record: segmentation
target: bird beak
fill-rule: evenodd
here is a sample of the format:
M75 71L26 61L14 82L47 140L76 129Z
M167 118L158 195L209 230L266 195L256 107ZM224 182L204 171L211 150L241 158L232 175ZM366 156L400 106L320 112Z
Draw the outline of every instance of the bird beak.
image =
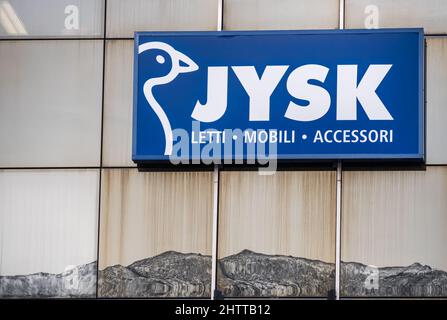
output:
M199 69L198 65L192 60L188 57L182 53L178 51L176 51L176 54L179 61L179 73L186 73L195 71Z

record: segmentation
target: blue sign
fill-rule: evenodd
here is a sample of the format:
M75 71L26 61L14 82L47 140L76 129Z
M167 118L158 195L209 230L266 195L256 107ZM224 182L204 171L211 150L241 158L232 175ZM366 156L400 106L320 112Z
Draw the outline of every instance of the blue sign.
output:
M133 158L135 162L174 160L188 161L254 159L267 155L286 160L305 159L424 159L423 29L382 29L372 30L214 32L136 32L135 38L133 141Z

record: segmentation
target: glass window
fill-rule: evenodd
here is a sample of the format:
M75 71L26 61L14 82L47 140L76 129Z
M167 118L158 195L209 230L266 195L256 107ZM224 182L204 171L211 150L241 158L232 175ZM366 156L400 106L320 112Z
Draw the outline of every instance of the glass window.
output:
M96 273L98 194L99 170L0 170L0 298L21 297L34 298L69 297L96 297Z
M427 37L427 60L426 83L426 96L427 100L426 107L427 126L426 131L426 139L427 163L432 164L447 164L447 149L445 139L447 135L446 118L447 120L447 90L445 90L447 79L447 37Z
M447 167L430 166L424 171L344 171L343 178L342 232L341 251L342 255L341 280L341 296L358 296L420 297L429 296L447 296L447 252L444 247L447 242Z
M345 23L346 28L392 28L415 27L423 27L426 34L447 33L447 1L443 0L395 0L391 1L387 0L345 0Z
M302 171L278 172L270 176L260 176L256 171L248 172L236 172L226 171L220 173L219 218L219 234L218 251L219 258L217 283L219 289L225 297L327 297L330 291L334 289L335 235L335 175L333 171Z
M34 167L99 166L100 155L102 75L102 58L103 46L101 40L50 40L48 41L0 41L0 151L0 167Z
M104 169L102 187L99 268L99 297L210 297L211 267L212 199L212 172L140 172L136 169Z
M289 29L336 29L339 25L339 0L317 0L307 1L285 0L224 0L224 13L223 17L225 30Z
M106 49L105 90L104 117L103 166L135 166L131 159L132 149L132 139L133 79L133 40L107 40Z
M104 0L0 0L0 38L26 38L49 37L103 37L103 30Z
M135 31L170 31L201 30L217 30L218 0L153 0L149 1L143 0L109 0L107 3L107 37L133 37Z

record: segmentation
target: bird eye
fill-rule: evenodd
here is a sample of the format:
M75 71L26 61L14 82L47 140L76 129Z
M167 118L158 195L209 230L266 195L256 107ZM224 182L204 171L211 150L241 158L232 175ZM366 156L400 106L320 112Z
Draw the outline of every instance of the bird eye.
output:
M161 55L157 55L156 57L156 61L161 64L163 64L165 62L165 58Z

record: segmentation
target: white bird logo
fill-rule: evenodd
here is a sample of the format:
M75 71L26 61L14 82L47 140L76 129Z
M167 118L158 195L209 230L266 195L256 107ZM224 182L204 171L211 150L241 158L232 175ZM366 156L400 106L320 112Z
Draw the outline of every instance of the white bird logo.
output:
M172 61L172 67L168 74L160 77L151 78L146 81L143 86L143 91L146 99L153 110L158 117L164 130L165 140L166 141L164 155L171 155L172 151L173 135L171 125L167 116L160 105L154 97L151 89L155 86L169 83L172 81L181 73L193 72L199 69L197 64L184 54L176 50L171 46L162 42L148 42L138 46L138 54L152 49L163 50L168 54ZM161 55L157 55L156 58L157 63L161 64L165 63L165 58ZM185 65L180 65L181 62Z

